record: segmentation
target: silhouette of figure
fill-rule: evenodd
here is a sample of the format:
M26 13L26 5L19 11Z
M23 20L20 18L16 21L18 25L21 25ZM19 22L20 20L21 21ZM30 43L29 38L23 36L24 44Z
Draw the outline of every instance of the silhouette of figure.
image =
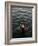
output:
M29 31L28 30L28 25L23 23L21 23L20 26L22 35L25 35L25 32Z

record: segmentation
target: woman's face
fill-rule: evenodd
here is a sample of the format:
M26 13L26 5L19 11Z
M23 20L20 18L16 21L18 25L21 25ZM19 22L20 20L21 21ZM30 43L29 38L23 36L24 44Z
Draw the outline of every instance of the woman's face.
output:
M22 24L21 27L24 28L24 24Z
M24 24L20 24L21 28L24 28Z

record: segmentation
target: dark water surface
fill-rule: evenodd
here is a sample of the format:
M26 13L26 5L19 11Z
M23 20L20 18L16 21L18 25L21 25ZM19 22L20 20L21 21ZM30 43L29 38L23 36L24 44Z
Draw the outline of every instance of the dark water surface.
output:
M28 8L27 6L27 8L23 7L18 6L20 7L16 6L11 6L11 18L12 30L12 37L15 38L21 38L32 37L32 8ZM23 33L21 32L20 27L20 23L23 22L28 24L28 31L26 31Z

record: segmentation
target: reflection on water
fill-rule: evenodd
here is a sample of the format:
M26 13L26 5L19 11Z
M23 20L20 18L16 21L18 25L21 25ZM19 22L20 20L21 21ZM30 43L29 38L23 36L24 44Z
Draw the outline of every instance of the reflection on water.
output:
M32 8L23 8L19 6L20 7L16 6L13 6L15 7L11 6L11 18L12 22L11 20L12 28L12 37L15 38L23 38L28 37L32 37Z

